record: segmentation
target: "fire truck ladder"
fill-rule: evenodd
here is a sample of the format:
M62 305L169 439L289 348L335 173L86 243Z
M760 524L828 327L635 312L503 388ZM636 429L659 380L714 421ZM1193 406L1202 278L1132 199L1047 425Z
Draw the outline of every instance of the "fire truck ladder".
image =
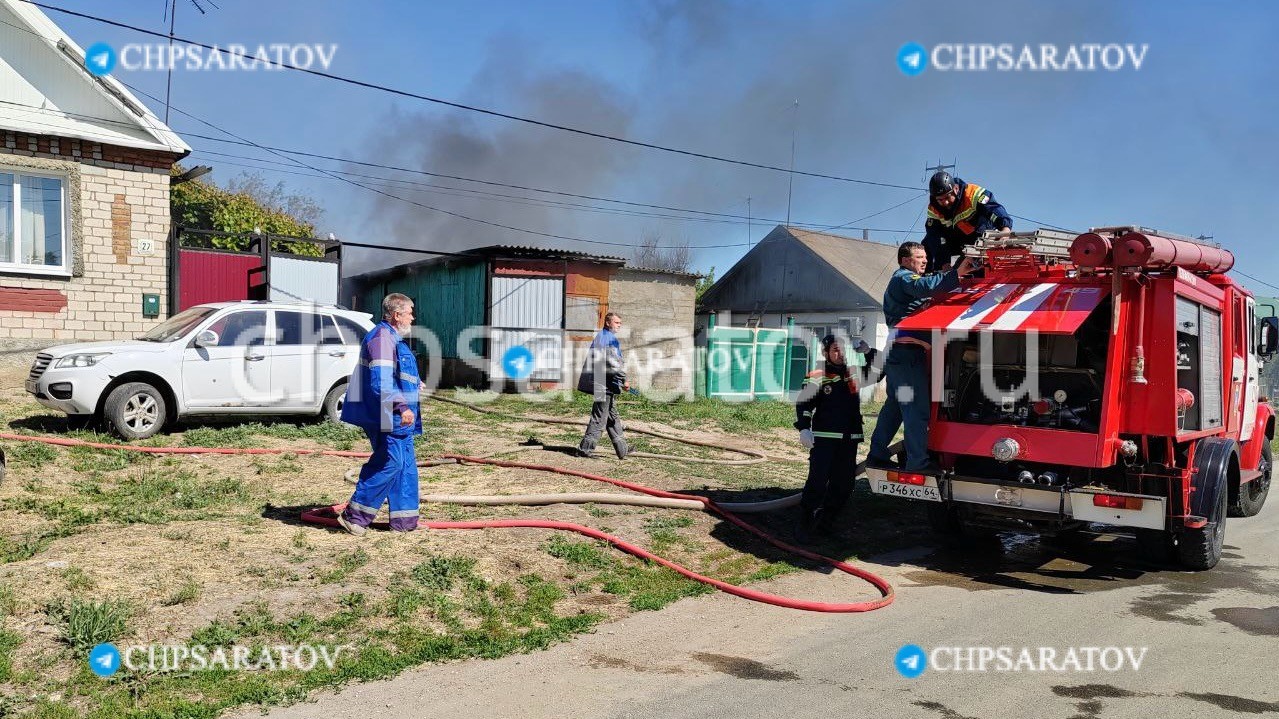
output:
M1028 249L1029 253L1047 260L1068 260L1070 256L1070 248L1077 234L1041 228L1033 231L1019 232L1005 234L998 231L988 231L971 246L965 248L964 255L982 257L987 255L987 250L996 249Z
M1007 234L989 230L971 246L964 248L965 256L981 258L987 266L1002 274L1011 274L1028 277L1037 276L1039 264L1056 264L1070 261L1070 249L1076 234L1042 228L1037 230Z

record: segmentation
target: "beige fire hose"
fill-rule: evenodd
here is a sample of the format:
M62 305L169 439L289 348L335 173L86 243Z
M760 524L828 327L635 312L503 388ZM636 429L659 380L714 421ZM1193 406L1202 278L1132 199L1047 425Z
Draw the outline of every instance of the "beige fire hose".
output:
M745 455L750 458L741 460L686 457L639 451L631 452L628 457L671 460L687 462L730 465L750 465L770 461L801 461L787 458L771 458L767 455L758 451L676 436L652 430L633 427L627 427L626 431L695 446L732 452ZM516 415L485 408L458 400L433 394L429 397L434 400L463 407L479 413L526 421L582 427L584 423L578 420L530 415Z

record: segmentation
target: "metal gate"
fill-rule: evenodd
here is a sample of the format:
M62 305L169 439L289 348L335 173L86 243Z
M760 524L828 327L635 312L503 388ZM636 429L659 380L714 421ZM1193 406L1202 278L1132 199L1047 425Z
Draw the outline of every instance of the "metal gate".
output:
M337 304L339 289L341 245L336 241L281 236L262 233L239 234L177 227L170 237L170 306L172 314L203 303L249 300L268 300L280 302L303 302L328 305Z
M564 281L562 277L495 276L491 278L490 323L492 330L489 360L490 378L512 379L505 370L504 360L511 349L522 345L530 351L534 359L534 366L527 378L535 381L558 382L562 380L562 357L564 342Z

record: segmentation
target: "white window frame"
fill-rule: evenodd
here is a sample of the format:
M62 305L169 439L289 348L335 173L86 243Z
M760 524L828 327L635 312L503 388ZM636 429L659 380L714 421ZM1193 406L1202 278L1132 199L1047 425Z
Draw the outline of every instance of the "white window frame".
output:
M69 207L67 191L69 183L69 176L60 173L34 170L28 168L0 165L0 173L14 175L13 194L13 215L11 219L14 226L12 256L17 257L22 244L21 209L22 186L20 180L21 176L28 176L59 180L61 186L60 195L61 211L62 264L58 266L28 264L20 262L0 262L0 275L9 274L42 275L68 278L72 276L69 229Z

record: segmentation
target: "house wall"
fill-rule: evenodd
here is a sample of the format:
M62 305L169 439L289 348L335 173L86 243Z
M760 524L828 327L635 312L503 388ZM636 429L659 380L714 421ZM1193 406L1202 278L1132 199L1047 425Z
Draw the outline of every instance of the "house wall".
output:
M635 389L692 393L694 378L693 336L696 277L632 269L620 269L611 280L608 309L621 315L623 325L620 340L627 359L628 378Z
M0 167L58 173L64 180L72 278L0 273L0 347L33 348L68 342L117 339L137 336L167 317L167 279L169 211L169 169L176 156L166 153L117 148L84 141L3 132L0 147ZM160 295L159 318L147 319L142 317L142 294ZM141 246L149 240L149 252Z

